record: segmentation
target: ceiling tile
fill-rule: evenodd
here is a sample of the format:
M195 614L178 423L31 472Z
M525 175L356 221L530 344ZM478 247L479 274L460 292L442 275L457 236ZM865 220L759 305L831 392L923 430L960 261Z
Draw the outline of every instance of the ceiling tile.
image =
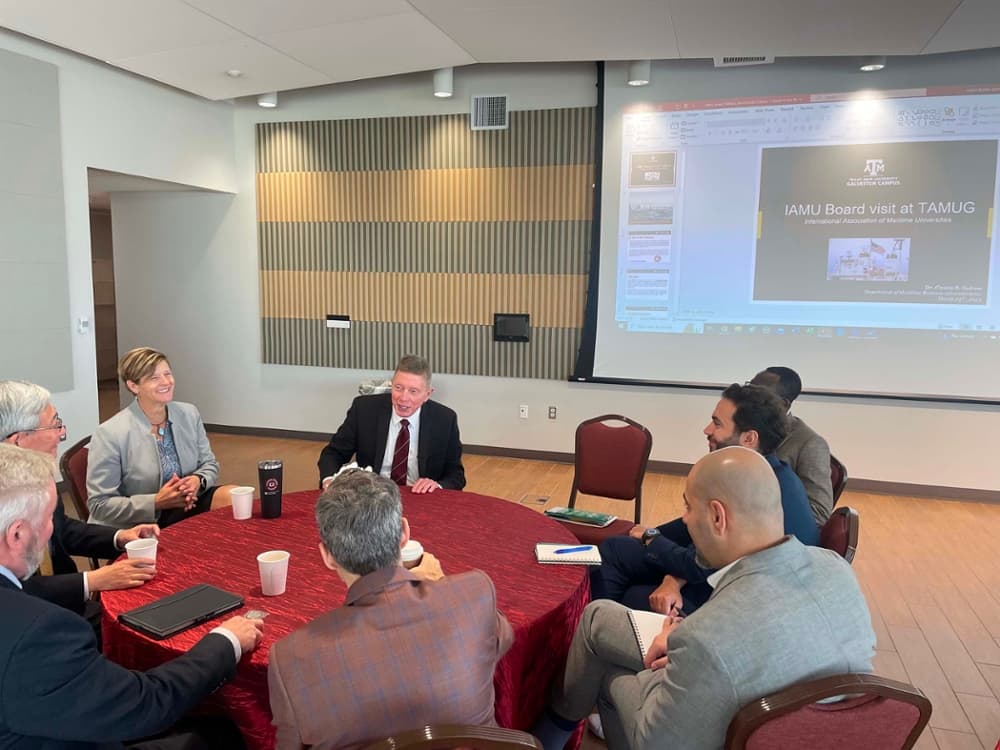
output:
M839 0L834 4L826 0L756 0L752 2L735 2L731 0L671 0L670 4L682 57L689 58L752 54L783 56L811 56L919 53L960 0Z
M335 81L345 81L473 63L474 59L419 13L412 12L296 31L262 35L262 40L301 62L327 74Z
M964 0L939 31L933 37L923 51L927 53L934 53L996 47L1000 47L1000 3L995 0ZM1000 80L1000 71L996 77Z
M412 7L404 0L280 0L183 0L188 4L252 36L316 27L402 13L412 13Z
M479 0L411 0L412 4L445 33L457 40L479 62L507 62L553 60L606 60L647 58L668 59L677 57L677 46L666 0L516 0L511 2Z
M211 99L224 99L266 92L306 87L330 83L331 79L326 75L290 58L260 42L247 38L225 43L173 50L111 61L114 65ZM230 78L224 71L235 68L243 72L240 78Z
M227 41L242 36L239 32L178 0L103 0L99 2L78 0L0 0L0 25L101 60L110 60L165 50Z

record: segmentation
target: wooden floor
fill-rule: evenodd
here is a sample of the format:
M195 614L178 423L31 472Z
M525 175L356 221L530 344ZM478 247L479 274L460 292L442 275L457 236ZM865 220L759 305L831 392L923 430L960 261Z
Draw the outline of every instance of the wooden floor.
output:
M993 750L1000 732L1000 505L856 493L847 490L839 503L857 508L861 518L859 547L854 566L868 602L877 638L876 670L879 674L914 683L931 699L934 707L929 729L919 740L917 748L948 750ZM566 504L574 472L569 464L469 455L464 458L469 490L527 504L540 510L549 505ZM322 443L214 434L210 436L225 481L256 485L256 460L266 458L284 459L286 492L317 486L316 462ZM649 473L644 484L643 522L652 525L681 515L683 477ZM584 499L585 508L629 514L632 506L594 498ZM533 496L549 497L547 504L531 504Z

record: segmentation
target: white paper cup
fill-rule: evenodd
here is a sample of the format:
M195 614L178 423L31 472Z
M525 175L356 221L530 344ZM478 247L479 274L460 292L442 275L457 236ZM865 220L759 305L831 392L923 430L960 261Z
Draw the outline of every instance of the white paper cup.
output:
M401 558L404 568L411 569L420 564L424 551L422 544L418 541L411 539L404 546L401 551Z
M144 558L148 558L155 561L157 554L158 539L154 537L136 539L126 543L125 548L128 559Z
M277 596L285 593L290 552L276 550L261 553L257 556L262 590L262 594L266 596Z
M255 488L250 486L240 486L232 489L231 494L233 518L237 520L244 520L252 518L253 503Z

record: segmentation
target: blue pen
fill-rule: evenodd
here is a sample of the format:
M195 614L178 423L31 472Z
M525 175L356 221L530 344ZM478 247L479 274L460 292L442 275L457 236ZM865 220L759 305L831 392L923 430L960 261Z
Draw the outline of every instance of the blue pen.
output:
M593 548L593 545L583 545L585 546L580 546L558 549L553 551L554 554L564 554L578 552L582 552L590 550Z

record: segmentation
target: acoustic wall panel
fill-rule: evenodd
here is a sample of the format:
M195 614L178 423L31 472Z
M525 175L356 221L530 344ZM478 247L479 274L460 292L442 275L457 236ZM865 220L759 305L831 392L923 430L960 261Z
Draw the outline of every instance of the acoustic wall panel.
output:
M594 169L594 112L592 108L514 112L508 131L469 131L467 115L259 124L257 132L257 176L263 358L268 363L374 369L390 369L400 354L412 351L428 357L437 372L560 379L567 377L575 359L581 329L589 259ZM526 345L492 341L493 312L531 314L532 338ZM326 314L349 315L354 323L350 329L327 329Z

